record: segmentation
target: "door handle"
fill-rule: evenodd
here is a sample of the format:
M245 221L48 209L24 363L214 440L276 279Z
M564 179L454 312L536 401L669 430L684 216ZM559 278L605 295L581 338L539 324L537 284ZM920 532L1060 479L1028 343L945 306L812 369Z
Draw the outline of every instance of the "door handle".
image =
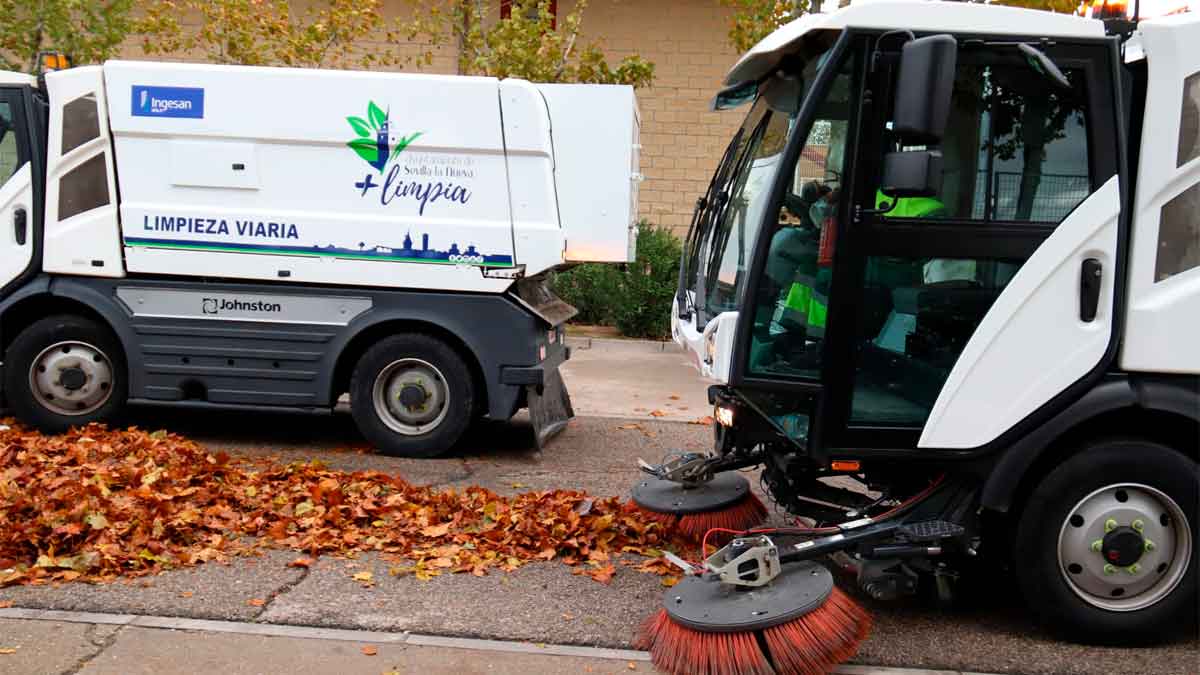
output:
M1080 319L1084 322L1092 322L1097 315L1102 277L1102 264L1098 259L1090 258L1084 260L1081 266L1080 291Z
M14 209L14 232L16 243L21 246L25 245L27 237L27 213L25 209L21 208Z

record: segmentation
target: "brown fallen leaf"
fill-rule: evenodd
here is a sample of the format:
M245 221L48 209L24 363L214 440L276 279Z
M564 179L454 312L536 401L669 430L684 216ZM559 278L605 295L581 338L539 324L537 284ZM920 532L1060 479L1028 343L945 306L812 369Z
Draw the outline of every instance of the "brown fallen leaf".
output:
M308 569L314 561L310 558L302 557L294 560L289 563L287 567L304 568Z
M656 409L649 412L648 414L653 417L665 417L668 413L660 409Z
M688 424L701 425L710 426L713 424L714 420L712 416L705 416L689 421Z
M372 571L364 571L363 572L359 572L352 575L352 579L364 586L371 586L374 584Z
M629 663L628 661L627 668L630 670L637 670L637 666L634 662L630 661Z
M15 654L17 650L16 648L0 648L0 655L8 655Z
M261 607L265 605L265 600L260 598L252 598L247 600L247 605L257 607Z
M573 620L576 616L569 613L562 613L561 615L564 620L569 621Z
M671 400L679 400L682 398L678 395L673 394L668 397Z
M4 600L0 602L0 608L8 608L13 607L14 601L10 600Z
M195 592L189 591L184 591L179 593L180 597L185 598L189 598L193 597L194 593Z
M371 645L363 646L361 650L364 655L369 656L373 656L377 655L378 651L376 646Z

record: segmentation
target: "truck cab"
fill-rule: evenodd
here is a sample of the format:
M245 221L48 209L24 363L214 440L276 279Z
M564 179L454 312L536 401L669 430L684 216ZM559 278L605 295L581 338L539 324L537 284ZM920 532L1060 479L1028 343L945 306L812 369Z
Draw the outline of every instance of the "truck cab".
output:
M1142 634L1195 586L1196 466L1200 428L1200 233L1195 216L1200 185L1196 132L1200 103L1199 20L1189 14L1114 26L1095 19L968 3L864 1L828 14L807 14L764 39L733 66L713 106L747 110L698 207L687 240L672 315L673 335L708 379L717 423L712 465L734 468L760 464L770 493L788 511L827 522L831 516L812 502L838 500L822 481L842 474L889 493L945 474L963 479L964 498L988 522L1006 522L1010 535L984 534L976 541L1026 557L1025 589L1038 612L1099 639L1123 629ZM1107 533L1097 515L1122 510L1135 474L1146 481L1137 501L1147 513L1114 519L1175 523L1157 533L1172 540L1173 557L1149 577L1113 567L1086 549Z

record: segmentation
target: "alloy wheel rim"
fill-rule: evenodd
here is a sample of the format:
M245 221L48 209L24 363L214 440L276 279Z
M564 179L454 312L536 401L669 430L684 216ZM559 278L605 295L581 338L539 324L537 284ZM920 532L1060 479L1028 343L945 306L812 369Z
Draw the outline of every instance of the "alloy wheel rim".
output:
M102 407L112 395L114 376L111 360L102 350L91 344L79 341L63 341L51 345L40 352L30 366L29 379L30 389L36 402L44 408L59 415L70 416L86 415Z
M1135 611L1152 606L1168 596L1182 580L1191 562L1192 548L1190 523L1183 511L1172 498L1160 490L1143 484L1121 483L1100 488L1081 499L1067 514L1058 536L1058 558L1060 573L1075 594L1091 606L1110 611Z

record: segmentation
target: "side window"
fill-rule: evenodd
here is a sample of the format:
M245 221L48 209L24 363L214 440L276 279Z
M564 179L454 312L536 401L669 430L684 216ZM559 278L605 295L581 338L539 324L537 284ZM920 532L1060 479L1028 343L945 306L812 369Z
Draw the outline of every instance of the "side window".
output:
M992 222L1058 223L1090 194L1093 181L1089 171L1088 120L1083 71L1070 69L1063 70L1073 85L1070 91L1059 88L1047 78L1037 76L1025 63L996 60L995 55L960 53L946 138L941 146L944 164L944 178L940 194L932 198L902 198L887 218L948 218ZM880 192L876 197L877 205L888 201Z
M762 278L752 302L753 330L750 340L748 373L755 376L795 378L818 378L820 373L834 251L838 234L837 216L843 192L842 173L852 103L853 59L847 59L834 79L809 130L796 165L788 168L791 178L780 212L773 218L774 226ZM803 75L810 82L824 61L815 59Z
M20 132L13 99L0 92L0 185L4 184L27 160L23 155L20 141Z

